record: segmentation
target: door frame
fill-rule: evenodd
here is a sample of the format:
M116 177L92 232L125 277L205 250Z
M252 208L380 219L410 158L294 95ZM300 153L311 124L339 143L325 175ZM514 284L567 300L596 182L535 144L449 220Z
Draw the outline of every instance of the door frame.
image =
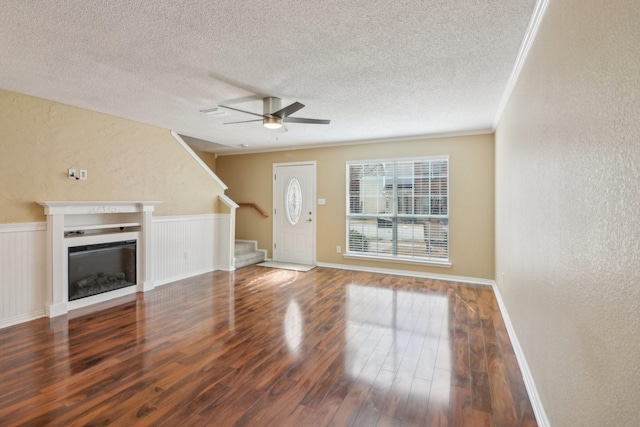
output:
M275 250L274 246L276 242L277 231L275 212L277 200L276 199L276 184L275 180L277 169L278 167L297 166L303 166L307 165L312 167L312 173L313 183L310 198L311 196L312 216L311 250L312 256L312 265L316 265L317 261L316 256L316 247L317 243L316 236L316 225L317 219L316 210L317 206L316 202L317 180L317 161L311 161L290 162L282 163L273 163L272 168L272 175L274 178L272 189L272 204L274 211L272 222L272 258L275 262Z

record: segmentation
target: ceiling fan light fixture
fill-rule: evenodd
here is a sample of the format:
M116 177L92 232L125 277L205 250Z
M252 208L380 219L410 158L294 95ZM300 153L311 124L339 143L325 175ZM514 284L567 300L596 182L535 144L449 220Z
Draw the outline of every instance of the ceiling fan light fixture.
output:
M282 127L282 119L277 117L265 117L263 120L263 126L268 129L278 129Z

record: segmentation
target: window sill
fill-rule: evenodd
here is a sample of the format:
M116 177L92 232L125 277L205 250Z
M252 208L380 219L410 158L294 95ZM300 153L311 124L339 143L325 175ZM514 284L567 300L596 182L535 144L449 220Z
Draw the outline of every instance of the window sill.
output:
M394 258L371 255L366 255L347 253L342 256L346 259L355 259L375 261L379 261L393 263L398 263L431 266L445 268L451 268L452 265L450 261L419 260L410 259L402 258Z

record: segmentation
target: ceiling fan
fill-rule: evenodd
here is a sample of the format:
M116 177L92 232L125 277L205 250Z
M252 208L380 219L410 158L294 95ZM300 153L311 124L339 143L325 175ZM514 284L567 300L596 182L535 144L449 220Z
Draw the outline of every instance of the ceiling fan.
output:
M281 109L281 99L276 97L267 97L263 99L263 114L259 114L223 105L219 105L219 107L248 114L259 117L260 119L249 120L233 122L228 122L223 124L233 124L262 121L265 128L272 129L280 129L284 123L323 124L329 124L330 120L291 117L290 116L306 106L303 103L295 102Z

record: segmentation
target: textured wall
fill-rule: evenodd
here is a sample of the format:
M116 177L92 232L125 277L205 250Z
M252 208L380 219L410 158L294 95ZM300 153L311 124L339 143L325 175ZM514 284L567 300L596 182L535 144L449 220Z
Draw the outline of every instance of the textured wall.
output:
M539 32L496 133L496 274L499 287L552 426L638 426L640 393L640 48L640 3L636 0L604 2L593 0L551 0Z
M216 171L216 162L217 156L213 153L198 150L194 149L194 151L203 161L215 174Z
M272 163L308 161L317 160L317 197L326 199L326 206L316 206L317 230L317 261L321 262L419 271L490 279L494 277L494 156L493 135L431 139L345 146L266 153L229 156L219 156L216 161L217 173L229 187L228 194L235 202L253 202L268 212L272 212ZM450 155L450 249L451 269L404 264L346 259L335 251L338 244L345 249L346 217L346 161L438 155ZM270 250L272 246L272 218L263 218L251 209L242 208L237 210L236 238L258 240L260 248Z
M173 138L168 130L147 125L15 93L0 90L0 223L44 221L43 208L34 202L45 200L160 200L164 202L156 208L155 215L198 214L213 213L222 189ZM86 181L68 180L67 168L86 169L90 178Z

